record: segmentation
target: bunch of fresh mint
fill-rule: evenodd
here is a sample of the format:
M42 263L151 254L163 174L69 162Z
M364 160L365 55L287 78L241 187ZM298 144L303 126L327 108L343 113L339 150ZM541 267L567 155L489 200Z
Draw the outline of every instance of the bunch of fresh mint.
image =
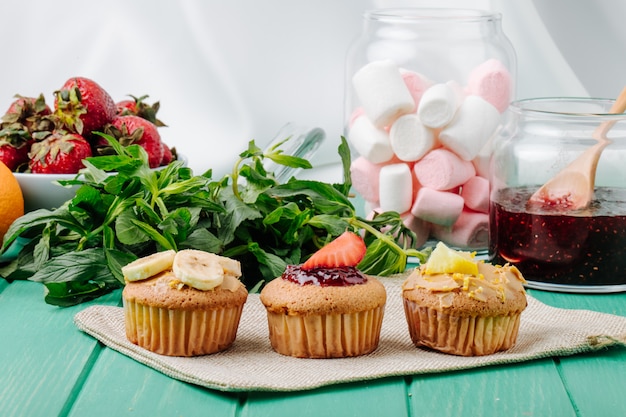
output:
M54 211L41 209L27 214L13 223L6 235L0 254L8 249L16 238L29 240L14 260L0 267L0 275L9 281L23 279L40 282L46 286L45 302L56 305L69 306L96 298L124 285L121 267L134 259L162 250L192 248L216 253L240 260L243 272L242 280L250 291L257 291L264 283L281 275L287 264L299 264L326 243L348 230L362 232L368 250L359 267L365 274L386 275L402 272L406 268L408 255L424 260L428 253L412 249L415 234L405 227L398 213L383 213L370 220L359 217L349 198L350 187L350 151L343 137L338 150L343 163L344 181L338 184L292 178L281 184L263 167L266 159L291 168L312 168L308 160L283 154L279 144L265 152L252 141L234 165L232 173L213 181L211 170L197 177L178 160L161 170L150 170L146 152L137 145L123 147L111 137L103 134L117 154L88 158L83 176L62 183L66 185L79 185L76 196Z

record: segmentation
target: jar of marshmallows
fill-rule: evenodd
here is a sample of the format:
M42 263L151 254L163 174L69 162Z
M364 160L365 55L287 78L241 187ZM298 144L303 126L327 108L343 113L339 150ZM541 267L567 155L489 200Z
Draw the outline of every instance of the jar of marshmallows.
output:
M491 139L501 123L501 116L514 96L516 61L513 47L501 30L501 15L476 10L442 9L378 9L364 13L364 31L348 51L346 66L345 133L353 152L351 171L354 190L365 200L365 213L373 217L376 212L394 211L400 213L406 225L417 234L417 248L432 240L442 241L453 248L481 250L488 247L489 165Z

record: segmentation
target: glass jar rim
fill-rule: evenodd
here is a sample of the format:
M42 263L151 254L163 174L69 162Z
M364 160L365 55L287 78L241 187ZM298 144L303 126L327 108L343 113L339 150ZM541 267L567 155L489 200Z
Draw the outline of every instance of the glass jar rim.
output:
M610 113L608 111L615 101L616 99L591 97L542 97L538 98L529 98L517 100L510 103L509 110L518 114L524 113L528 115L558 117L570 117L581 118L585 117L596 118L600 117L605 118L612 118L619 120L626 118L626 113ZM584 105L593 106L604 105L607 111L566 111L547 109L547 105L559 105L564 106L567 104L572 105L576 105L582 108Z
M479 22L494 20L501 20L502 15L500 13L477 9L441 8L417 8L390 8L374 9L368 10L364 13L364 17L371 20L391 22L412 22L455 21L460 23Z

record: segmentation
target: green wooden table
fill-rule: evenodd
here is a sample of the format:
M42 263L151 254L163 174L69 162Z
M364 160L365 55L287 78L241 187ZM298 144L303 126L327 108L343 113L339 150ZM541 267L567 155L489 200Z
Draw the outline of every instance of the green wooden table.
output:
M50 417L105 416L191 417L196 416L323 416L501 416L626 416L626 348L612 348L599 352L568 357L543 359L517 364L438 374L389 378L366 382L335 385L315 390L292 393L227 393L202 388L172 379L105 346L76 328L72 320L75 313L92 304L120 305L121 293L117 291L92 303L63 309L43 303L43 285L30 282L16 282L9 284L0 279L0 416ZM596 295L561 294L529 290L531 294L542 302L557 307L587 309L626 316L626 294Z

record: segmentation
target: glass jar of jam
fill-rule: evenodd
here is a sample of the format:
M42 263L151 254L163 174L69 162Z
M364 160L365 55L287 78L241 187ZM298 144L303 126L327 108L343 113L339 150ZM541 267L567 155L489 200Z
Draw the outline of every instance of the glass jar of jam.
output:
M427 242L440 240L455 248L486 249L488 217L488 141L501 122L501 116L514 96L516 76L516 59L513 46L502 31L500 14L476 10L407 8L371 10L365 13L363 31L351 46L347 54L345 91L345 134L353 152L352 167L353 188L365 202L365 215L380 211L400 213L409 227L417 234L417 248Z
M494 148L491 165L491 180L489 256L494 262L516 264L528 282L528 287L548 290L574 292L616 292L626 290L626 114L609 114L615 100L586 98L538 98L513 102L506 113L506 121L494 140ZM594 187L590 203L580 208L549 199L538 204L532 197L542 185L559 173L569 164L598 143L597 129L607 122L614 123L602 139L608 141L600 156L595 173ZM560 192L572 186L565 184Z

